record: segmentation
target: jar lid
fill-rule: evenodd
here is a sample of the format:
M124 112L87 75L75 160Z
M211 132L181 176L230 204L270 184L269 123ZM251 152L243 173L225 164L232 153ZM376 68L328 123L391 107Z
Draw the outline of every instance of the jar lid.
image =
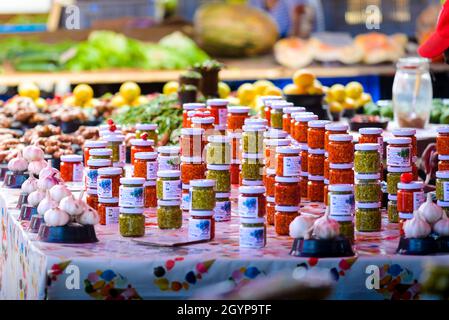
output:
M388 194L388 200L392 200L395 201L397 200L397 195L392 194Z
M263 181L261 180L252 180L242 179L242 186L252 186L250 187L257 186L264 186Z
M168 178L173 177L180 177L181 173L179 170L160 170L162 171L158 171L157 174L158 177Z
M444 126L437 128L437 132L440 133L449 133L449 126Z
M193 187L213 187L216 185L216 181L211 179L193 179L195 180L190 180L190 186Z
M265 218L246 218L241 217L240 219L240 223L243 224L264 224L265 222Z
M411 144L412 141L411 138L404 137L402 138L389 138L387 141L388 144L395 144L402 145Z
M206 102L207 105L210 106L227 106L229 102L227 99L221 99L215 98L217 99L208 99Z
M242 153L242 158L247 159L263 159L264 157L265 156L261 153L254 153L256 154L250 153Z
M329 191L338 192L349 192L353 191L353 185L351 184L332 184L334 185L329 185L328 189Z
M212 217L214 215L214 211L206 210L190 210L189 212L190 216L195 216L208 217Z
M218 131L225 131L227 129L227 125L225 124L215 124L213 125L215 130Z
M308 123L308 127L313 128L325 128L326 125L330 123L330 121L326 120L313 120Z
M360 128L359 130L359 134L374 135L378 135L383 133L383 129L381 128L377 128L374 127L370 128Z
M120 134L116 135L107 135L103 137L103 139L109 142L123 142L125 140L125 136Z
M288 133L282 130L278 129L270 129L264 133L264 137L269 139L273 139L275 138L279 139L286 138L288 135Z
M230 138L226 136L220 135L211 135L213 136L209 136L207 140L212 143L230 143Z
M309 180L316 181L324 181L324 176L312 175L309 174L308 177Z
M146 182L145 180L144 187L152 186L155 186L156 184L156 180L147 180Z
M300 150L298 147L292 146L284 146L282 147L277 147L276 149L276 153L283 154L299 154Z
M265 193L266 189L264 186L240 186L239 189L239 193L242 194L260 194Z
M241 106L228 106L227 109L229 113L238 113L245 114L249 112L250 110L250 108L249 107Z
M158 126L157 124L141 123L138 123L140 124L136 124L136 130L151 131L155 130L159 127Z
M305 143L301 143L300 142L299 147L301 151L305 151L308 152L308 148L309 149L307 144Z
M397 128L392 130L392 134L395 136L414 136L416 133L416 129L414 128Z
M187 116L190 118L194 116L199 113L197 110L189 110L191 111L187 111ZM204 113L205 112L201 113L204 114Z
M293 103L285 101L277 100L279 101L273 101L275 102L271 103L271 108L274 109L278 110L282 110L283 113L283 109L287 107L293 107L294 105Z
M230 165L224 164L207 164L207 168L208 170L225 171L230 170Z
M266 131L266 127L265 125L261 125L247 124L242 127L243 131L248 132L262 132Z
M264 139L264 142L266 146L289 146L291 142L291 140L289 139Z
M181 205L181 201L179 200L157 200L157 205L160 206L179 206Z
M299 177L288 177L276 176L275 178L275 182L279 182L292 183L298 183L300 181Z
M329 123L325 125L325 130L331 131L344 132L345 132L349 129L348 125L344 124L333 123Z
M379 144L375 143L357 143L359 144L355 144L355 150L360 151L378 151L380 146Z
M356 208L369 209L375 208L379 208L380 207L380 203L378 202L370 202L366 203L362 202L356 202L355 204Z
M144 210L144 208L142 207L120 207L120 213L127 214L143 214Z
M145 181L145 178L137 177L133 178L121 178L120 180L120 184L123 185L143 185Z
M414 213L410 213L398 212L398 215L400 219L404 219L408 220L413 218L414 215L412 214Z
M414 182L406 183L399 182L397 185L398 189L411 190L418 189L422 189L424 185L423 182L417 181Z
M97 189L90 189L90 188L86 190L86 193L89 195L97 195L98 193L97 194Z
M437 171L436 173L436 177L439 178L444 178L442 179L449 178L449 171Z
M217 193L216 192L215 197L219 199L224 198L228 198L230 197L230 193Z
M132 146L154 146L155 142L151 139L146 140L142 139L131 139L131 141L130 141Z
M107 146L107 142L106 141L98 140L88 140L84 142L84 147L91 148L105 148Z
M379 180L380 178L380 174L378 173L371 173L367 174L363 173L357 173L355 176L356 179L361 180Z
M99 197L98 199L99 203L116 204L118 205L119 199L120 198L107 198Z
M119 167L109 167L105 168L99 168L98 171L98 175L121 175L123 171L123 169Z
M441 160L445 161L449 160L449 155L440 155L439 153L438 158L438 160Z
M437 200L437 205L441 207L449 207L449 201L445 201Z
M344 222L353 221L353 216L351 215L329 215L329 218L334 220L338 222Z
M286 107L283 109L283 113L290 114L302 112L306 110L304 107L293 106L291 107Z
M332 169L352 169L353 167L353 163L329 163L329 168Z
M329 157L328 151L325 151L325 155L324 153L326 159L327 158Z
M206 117L195 117L191 118L191 122L194 124L210 124L214 123L215 119L214 117L209 117L210 116Z
M258 125L265 126L269 123L268 122L266 119L256 118L247 118L244 120L244 124L247 125Z
M62 162L82 162L82 156L78 155L62 155L60 158Z
M327 185L329 185L329 180L325 178L324 180L324 184Z
M307 122L311 121L318 120L318 116L313 114L303 114L295 117L295 121L300 122Z
M242 137L242 132L240 131L228 131L227 134L228 137L232 139L241 139Z
M134 156L135 159L144 160L153 160L157 159L158 154L156 153L158 152L136 152Z
M204 134L204 129L200 128L184 128L182 129L181 130L181 135L185 136L189 136L200 135Z
M123 162L113 162L112 166L115 167L117 167L121 169L122 170L123 170L126 164L124 163L126 162L121 161Z
M275 175L276 173L276 169L271 168L267 168L266 171L266 175Z
M93 149L89 150L89 155L92 156L108 156L112 155L113 152L112 149L106 148L100 148L96 149Z
M329 141L344 142L354 141L353 140L353 136L349 134L333 134L329 135Z
M307 179L309 175L308 172L304 171L301 171L300 174L301 177L306 177Z
M187 190L191 189L190 188L190 185L188 184L182 184L182 189Z
M99 130L102 131L109 131L110 125L108 124L103 124L99 126ZM122 126L117 124L115 125L117 129L118 130L119 130L123 127Z
M102 139L106 136L113 135L120 135L122 134L121 131L118 130L113 132L114 131L105 130L101 130L99 131L99 135Z
M279 102L286 102L281 96L280 99L267 99L263 101L265 106L271 108L274 103Z
M90 166L107 167L111 166L112 163L111 160L107 159L90 159L87 161L87 165Z
M241 160L239 159L231 159L231 165L240 165L241 164Z
M311 154L324 155L325 154L325 150L323 149L315 149L309 148L308 151L309 154Z
M203 103L184 103L182 106L184 110L194 110L204 108L207 106Z
M388 172L395 173L399 173L410 172L412 171L412 167L398 167L388 166L387 169Z
M164 154L179 154L180 150L180 147L178 146L161 146L157 148L157 150L158 152Z
M274 203L275 202L275 198L273 197L271 197L267 196L266 199L267 202Z
M299 212L299 209L301 209L297 206L282 206L276 205L275 208L276 211L283 212Z
M203 161L202 157L198 156L190 157L181 156L180 159L182 163L196 164L200 164L204 162Z

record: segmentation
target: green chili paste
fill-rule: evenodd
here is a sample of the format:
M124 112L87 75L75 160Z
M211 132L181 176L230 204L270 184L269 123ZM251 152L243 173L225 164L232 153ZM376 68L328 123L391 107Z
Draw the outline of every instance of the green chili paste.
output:
M356 230L363 232L375 232L381 230L381 216L379 208L357 208L355 213L356 217Z
M210 187L191 187L191 209L194 210L213 210L215 207L215 191Z
M158 225L160 229L179 229L182 225L182 211L179 205L167 206L169 205L159 205L157 211L157 219Z
M356 202L375 202L379 201L381 189L379 182L375 180L360 180L356 183L355 188L355 198Z
M206 177L208 179L215 180L216 182L215 192L228 192L231 190L230 175L230 171L228 170L213 170L209 169L207 172Z
M358 173L375 173L379 172L380 164L380 156L378 151L360 151L360 150L355 152L354 157L354 170Z

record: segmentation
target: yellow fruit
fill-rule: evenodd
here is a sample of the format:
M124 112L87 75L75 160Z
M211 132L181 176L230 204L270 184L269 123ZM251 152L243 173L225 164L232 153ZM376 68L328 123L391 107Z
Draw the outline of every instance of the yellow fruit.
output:
M92 99L85 101L81 106L85 108L89 108L94 107L95 103L95 99Z
M255 90L257 95L263 95L265 91L266 90L270 87L274 87L274 85L271 81L265 80L258 80L252 84Z
M73 91L73 94L76 100L82 103L83 103L93 98L93 90L89 85L85 84L78 84Z
M294 83L298 86L308 87L312 85L313 84L315 79L315 75L306 69L300 69L302 70L297 70L294 74L292 78Z
M248 83L244 83L238 88L237 92L237 96L240 100L241 103L245 105L249 104L253 101L256 96L256 92L252 84Z
M127 104L124 98L119 94L116 94L111 100L111 105L114 107L121 107Z
M124 99L126 102L130 103L140 96L141 92L141 90L137 83L129 81L122 84L119 90L120 94Z
M307 94L312 95L322 95L324 92L323 88L321 84L318 80L315 80L312 86L308 87L307 90Z
M329 103L329 111L332 112L336 113L339 112L343 111L343 107L341 103L336 101L333 101Z
M63 104L67 106L76 106L76 100L74 96L72 96L74 95L70 96L64 99Z
M35 102L35 103L38 108L42 108L47 106L47 104L46 100L40 97L36 99Z
M147 103L148 101L148 99L144 96L139 96L138 98L133 101L131 105L134 106L139 106Z
M31 82L24 82L26 83L21 83L18 87L18 92L21 97L28 97L34 100L36 100L40 95L40 90L37 85Z
M270 87L265 90L263 95L266 96L282 96L282 90L280 88L273 86L274 87Z
M346 96L353 99L359 99L361 96L363 92L363 86L358 82L355 81L348 83L345 88Z
M346 94L345 93L345 88L343 85L339 84L334 84L329 90L328 95L329 93L329 98L331 101L344 102Z
M300 89L293 83L291 84L286 85L283 89L284 94L294 95L297 94L301 94L299 93Z
M357 105L356 106L356 101L354 99L350 98L346 98L343 103L343 108L346 109L356 109Z
M228 97L231 91L230 87L225 83L223 82L219 82L218 85L219 97L224 99Z
M170 94L177 93L179 87L179 83L176 81L168 81L163 87L163 94L168 95Z
M358 100L357 101L357 102L359 106L363 106L367 104L372 101L372 98L370 94L368 93L362 93L362 94Z

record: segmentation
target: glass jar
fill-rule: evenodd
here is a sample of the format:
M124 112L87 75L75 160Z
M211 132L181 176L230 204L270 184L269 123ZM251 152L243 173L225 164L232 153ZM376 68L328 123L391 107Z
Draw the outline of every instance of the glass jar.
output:
M215 198L216 202L214 210L214 218L216 222L220 222L227 221L231 220L231 207L230 194L229 192L225 192L223 193L217 192Z
M271 129L271 128L265 132L264 133L264 138L267 139L285 139L288 137L288 133L282 130L276 129Z
M352 135L348 134L338 134L336 135L330 135L329 138L328 149L329 159L330 163L354 163L354 148L353 139Z
M381 189L380 176L377 172L376 174L355 174L355 201L362 203L377 202L381 201L381 194L382 196Z
M445 202L449 201L449 171L437 171L436 174L436 196L437 200L443 201Z
M308 176L307 193L307 197L309 201L314 202L323 202L324 200L324 177L322 176L314 176L309 174Z
M90 150L95 149L106 148L107 144L107 142L106 141L98 140L88 140L84 142L83 154L84 156L84 165L87 166L87 163L90 157Z
M284 102L280 101L276 102L271 103L270 117L270 126L275 129L283 129L283 109L285 106Z
M190 111L194 111L198 109L205 108L205 104L201 103L184 103L182 106L183 111L182 116L183 120L182 121L182 127L185 128L190 128L191 126L191 122L189 117L188 116L188 112Z
M241 151L242 133L240 132L228 132L228 136L231 140L231 160L241 160L241 156L242 150Z
M299 143L308 143L307 138L308 140L308 123L311 121L318 120L318 116L312 114L306 113L301 115L300 115L295 118L294 133L295 131L295 140Z
M163 170L157 172L157 183L156 187L158 200L177 200L181 198L182 188L181 190L182 185L180 180L181 172L177 170Z
M137 139L141 139L141 135L145 133L147 134L147 137L148 141L153 141L153 146L158 144L158 133L157 128L158 130L158 126L157 124L139 123L140 124L136 124L136 137Z
M214 210L215 206L215 189L214 191L215 184L215 180L205 179L199 180L190 180L190 190L191 210Z
M203 138L204 130L196 128L181 128L180 144L180 148L181 156L188 157L202 157L204 146Z
M242 179L249 180L263 180L263 175L264 159L263 154L253 154L243 153L242 158L241 169Z
M239 239L239 246L243 248L261 248L265 247L266 243L266 227L264 218L240 218Z
M204 179L206 174L206 164L203 162L201 157L181 157L181 182L184 184L189 184L191 180Z
M339 226L339 231L341 236L345 237L350 240L351 244L352 243L354 242L354 238L355 228L353 220L353 216L330 216L330 218L338 222Z
M403 173L410 172L411 174L413 168L409 167L396 167L388 166L387 169L388 173L387 174L387 192L390 194L396 195L397 193L397 185L400 181L401 175Z
M268 120L260 118L246 118L244 122L244 125L247 126L263 126L266 128L267 128L268 122Z
M359 131L360 136L359 137L358 142L359 144L370 143L375 143L379 145L379 152L382 160L384 151L383 146L383 136L382 138L383 129L381 128L360 128Z
M209 116L205 117L198 117L196 116L191 118L191 123L192 123L191 127L194 128L203 129L204 131L203 140L207 142L207 138L211 135L213 135L214 129L214 121L215 121L214 117Z
M180 170L180 157L179 155L180 151L180 147L174 146L163 146L158 148L158 152L159 154L157 159L158 165L158 170L160 171L171 170Z
M190 216L188 226L188 236L189 240L193 241L206 240L213 240L215 236L215 220L213 216L215 211L190 210Z
M107 159L112 161L112 150L107 148L101 149L103 148L95 149L92 149L89 151L90 157L89 159Z
M227 129L226 124L224 125L214 124L214 130L213 135L219 135L226 136L227 134Z
M330 163L328 158L328 154L329 153L325 152L324 164L323 165L324 169L324 173L323 175L325 179L329 180Z
M310 175L318 175L323 176L324 174L324 163L325 155L324 157L325 152L324 149L312 149L309 147L308 151L307 170Z
M266 168L266 173L265 177L264 184L266 188L266 196L269 197L274 197L275 193L275 183L276 171L273 169L268 168L267 170Z
M289 146L291 147L276 147L276 176L299 176L301 169L301 160L299 155L300 149L297 147Z
M157 221L159 229L177 229L181 228L182 224L182 211L180 207L180 200L157 200Z
M154 141L152 140L138 139L131 139L131 164L134 164L135 160L135 154L139 152L153 152L154 150Z
M139 152L135 154L134 165L133 176L143 178L146 180L153 180L157 178L157 158L158 154L155 152Z
M125 135L109 135L102 138L108 143L108 148L112 150L112 162L115 163L125 163L126 161L126 147L124 143L125 139Z
M240 217L251 218L264 217L266 212L266 202L265 193L266 189L262 186L239 186L238 206L238 210Z
M300 150L300 154L301 168L302 171L307 171L308 169L308 145L306 144L300 144L299 146Z
M354 182L354 175L353 164L351 163L330 163L329 166L329 183L332 184L353 184Z
M325 206L328 206L328 195L329 189L328 191L329 185L329 180L325 179L324 180L323 197L323 202Z
M121 185L119 189L119 203L120 207L144 207L144 188L143 186L145 182L145 178L121 178L120 181Z
M104 225L117 224L119 221L120 208L118 203L120 199L116 198L98 198L98 204L99 224Z
M190 209L190 185L188 185L182 184L181 204L181 209L184 211L189 211Z
M120 179L122 174L122 168L109 167L107 168L102 168L98 169L97 186L98 196L102 198L119 198Z
M299 186L300 178L298 177L283 177L275 176L275 201L276 205L285 206L299 206L301 198L300 191L300 184Z
M97 189L97 187L98 169L102 168L109 167L112 165L111 161L107 159L92 159L88 160L88 166L85 171L85 186L86 188Z
M325 141L325 126L331 122L327 120L314 120L308 122L307 137L307 143L310 149L323 149L324 151Z
M387 166L406 167L411 166L411 138L390 138L387 142L388 144L386 150L386 158Z
M268 168L275 169L276 167L276 148L278 147L285 146L289 146L291 142L290 139L265 139L264 141L265 149L265 153L266 165Z
M403 137L407 137L411 139L411 156L416 158L417 154L417 146L416 129L412 128L397 128L392 130L392 134L396 137L398 138Z
M61 161L60 168L61 179L65 182L83 182L83 173L84 169L82 156L78 155L62 155L60 158Z
M437 147L437 151L439 155L444 156L449 156L449 126L444 126L437 128L437 130L438 134L436 139Z
M249 116L248 114L250 109L249 107L237 106L228 106L228 111L227 126L228 130L235 130L242 129L245 119Z
M143 214L144 210L143 207L136 207L132 208L126 207L120 207L119 224L119 231L121 236L126 237L140 237L145 235L145 217Z
M379 202L363 203L358 203L357 201L356 206L355 216L356 226L356 230L360 232L376 232L381 230L381 213L379 207L380 206Z
M274 197L271 197L267 196L266 199L266 205L267 223L270 225L274 225L275 209L275 201Z
M155 180L149 180L144 183L144 207L147 208L156 208L157 206L156 182Z
M286 132L290 134L291 134L291 129L292 115L293 113L304 112L306 108L302 107L284 107L283 110L283 114L282 129Z
M228 100L224 99L209 99L206 101L207 107L207 108L211 113L211 114L215 119L215 124L224 125L228 124L227 123L228 112L227 108L228 104Z
M440 155L439 153L438 158L438 171L449 171L449 155Z
M354 213L355 208L354 193L354 188L352 184L337 184L333 185L331 184L328 188L328 202L329 212L330 216L347 216L352 217Z
M242 134L242 151L245 153L263 153L263 134L266 130L266 126L260 126L253 125L249 126L244 124L243 128L244 132Z
M393 85L393 100L394 118L399 127L403 127L424 128L428 123L432 106L432 98L433 96L432 83L429 71L429 60L424 58L416 57L408 57L399 59Z
M231 159L230 172L231 185L238 185L240 182L240 160L234 159L232 161Z
M261 100L264 107L263 110L263 116L268 122L267 126L271 126L271 105L275 102L283 100L284 99L280 96L262 96Z
M399 182L397 186L398 187L397 198L397 206L398 212L403 213L409 213L411 214L420 207L420 206L425 200L424 196L423 187L424 186L422 182L415 181L410 183L403 183Z
M380 169L380 163L381 161L379 151L378 153L379 148L379 144L367 143L362 144L355 144L354 163L354 170L358 173L378 173Z
M226 164L230 164L231 158L231 149L230 138L226 136L210 136L208 139L208 143L206 147L206 160L207 164L219 164L221 165Z
M275 223L274 221L275 230L276 234L281 235L289 235L289 228L290 224L299 214L299 207L297 206L284 206L276 205L275 208Z
M208 164L207 166L206 179L210 179L215 181L215 191L221 193L225 192L230 192L231 188L231 178L230 165L214 165Z
M391 223L398 223L399 221L399 219L397 207L397 196L389 193L388 198L387 210L388 216L388 221Z
M98 200L97 189L87 189L86 192L86 201L87 205L96 210L98 209Z
M308 198L308 172L305 172L301 171L300 174L300 190L301 200L309 199Z
M348 129L349 129L348 125L344 124L333 123L329 123L325 125L324 145L324 149L327 151L328 150L329 136L333 134L347 134Z

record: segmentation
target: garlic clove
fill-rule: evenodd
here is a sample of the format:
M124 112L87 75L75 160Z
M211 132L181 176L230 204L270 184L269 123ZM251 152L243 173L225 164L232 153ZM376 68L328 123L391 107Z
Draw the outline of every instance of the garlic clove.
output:
M432 196L429 192L427 195L427 200L420 206L418 210L422 219L423 219L428 223L432 225L442 218L443 214L443 211L441 207L436 204L432 201Z
M85 210L85 206L83 201L75 199L73 195L69 195L69 196L63 198L60 202L60 203L59 207L70 215L72 216L76 216L82 214Z
M52 199L59 203L63 198L68 196L71 195L71 191L64 185L63 184L59 184L54 186L53 185L49 191Z
M59 180L60 176L60 171L55 168L52 167L50 162L47 162L47 166L40 171L39 174L39 179L42 179L49 176L52 176Z
M39 178L38 183L37 185L39 189L44 190L48 190L52 188L54 186L59 184L59 181L52 175L41 178Z
M408 220L404 223L404 234L405 238L424 238L430 235L431 231L431 227L429 223L424 220L420 215L420 213L418 210L414 212L414 216L412 219Z
M46 225L52 227L63 226L69 223L70 219L70 217L67 213L62 210L58 208L52 208L54 209L47 210L44 214L44 220Z
M41 170L45 168L47 165L47 161L43 160L38 160L30 162L28 166L28 171L32 174L38 176Z
M31 192L28 196L27 201L29 205L33 207L37 207L41 201L45 198L45 192L40 190L38 190Z
M25 147L23 151L23 155L25 159L31 162L32 161L36 161L43 160L44 158L44 153L42 149L41 148L34 145L30 145L30 146Z
M290 237L295 238L299 238L308 239L310 238L311 228L313 226L314 222L315 219L313 218L300 215L301 216L297 216L290 224L289 227L289 231Z
M24 193L29 194L38 189L37 185L38 181L37 179L32 176L31 176L22 184L21 189L21 191Z

